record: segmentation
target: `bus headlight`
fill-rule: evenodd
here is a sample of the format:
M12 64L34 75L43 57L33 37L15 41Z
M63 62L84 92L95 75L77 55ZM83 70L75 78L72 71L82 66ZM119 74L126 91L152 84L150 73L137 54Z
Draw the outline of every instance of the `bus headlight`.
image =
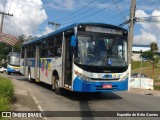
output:
M129 74L127 74L121 78L120 81L125 81L127 78Z
M81 79L86 81L90 81L92 80L88 77L82 74L78 74L77 76Z
M75 71L75 74L81 79L86 81L90 81L92 80L88 77L82 74L77 71Z

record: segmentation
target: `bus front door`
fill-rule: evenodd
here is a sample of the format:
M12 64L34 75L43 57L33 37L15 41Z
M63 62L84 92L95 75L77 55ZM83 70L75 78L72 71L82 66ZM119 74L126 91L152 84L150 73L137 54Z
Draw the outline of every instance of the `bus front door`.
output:
M72 78L72 49L70 45L70 36L72 35L65 36L66 39L65 44L65 48L64 52L65 56L65 61L64 76L65 76L64 79L64 83L65 87L71 88Z

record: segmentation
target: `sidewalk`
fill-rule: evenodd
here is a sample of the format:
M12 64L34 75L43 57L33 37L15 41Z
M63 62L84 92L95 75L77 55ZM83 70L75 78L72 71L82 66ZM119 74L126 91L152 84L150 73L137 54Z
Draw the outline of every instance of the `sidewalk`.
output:
M39 111L39 109L32 96L31 95L31 94L26 85L24 82L14 79L12 79L12 82L14 86L15 91L14 94L14 102L12 104L12 111ZM43 118L35 117L32 117L28 118L23 118L23 120L43 120ZM14 120L22 120L22 118L20 117L14 117L10 119Z
M140 89L138 88L130 88L130 90L128 92L130 93L141 94L155 96L159 96L160 98L160 91L156 90Z

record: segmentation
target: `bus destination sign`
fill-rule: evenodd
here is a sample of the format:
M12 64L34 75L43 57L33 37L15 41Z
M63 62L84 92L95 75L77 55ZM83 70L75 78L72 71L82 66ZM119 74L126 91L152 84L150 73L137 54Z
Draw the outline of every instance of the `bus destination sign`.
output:
M98 27L94 26L86 26L85 31L92 32L105 33L113 34L122 35L122 30L113 29L109 28Z

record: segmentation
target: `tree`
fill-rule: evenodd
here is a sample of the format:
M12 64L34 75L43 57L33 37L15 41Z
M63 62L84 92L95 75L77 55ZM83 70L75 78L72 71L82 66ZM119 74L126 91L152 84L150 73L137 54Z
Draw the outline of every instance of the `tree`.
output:
M154 53L153 52L149 50L150 51L146 51L141 54L142 57L147 59L153 61L154 57Z
M158 51L158 47L157 43L153 42L150 44L151 50L153 52L157 52Z

